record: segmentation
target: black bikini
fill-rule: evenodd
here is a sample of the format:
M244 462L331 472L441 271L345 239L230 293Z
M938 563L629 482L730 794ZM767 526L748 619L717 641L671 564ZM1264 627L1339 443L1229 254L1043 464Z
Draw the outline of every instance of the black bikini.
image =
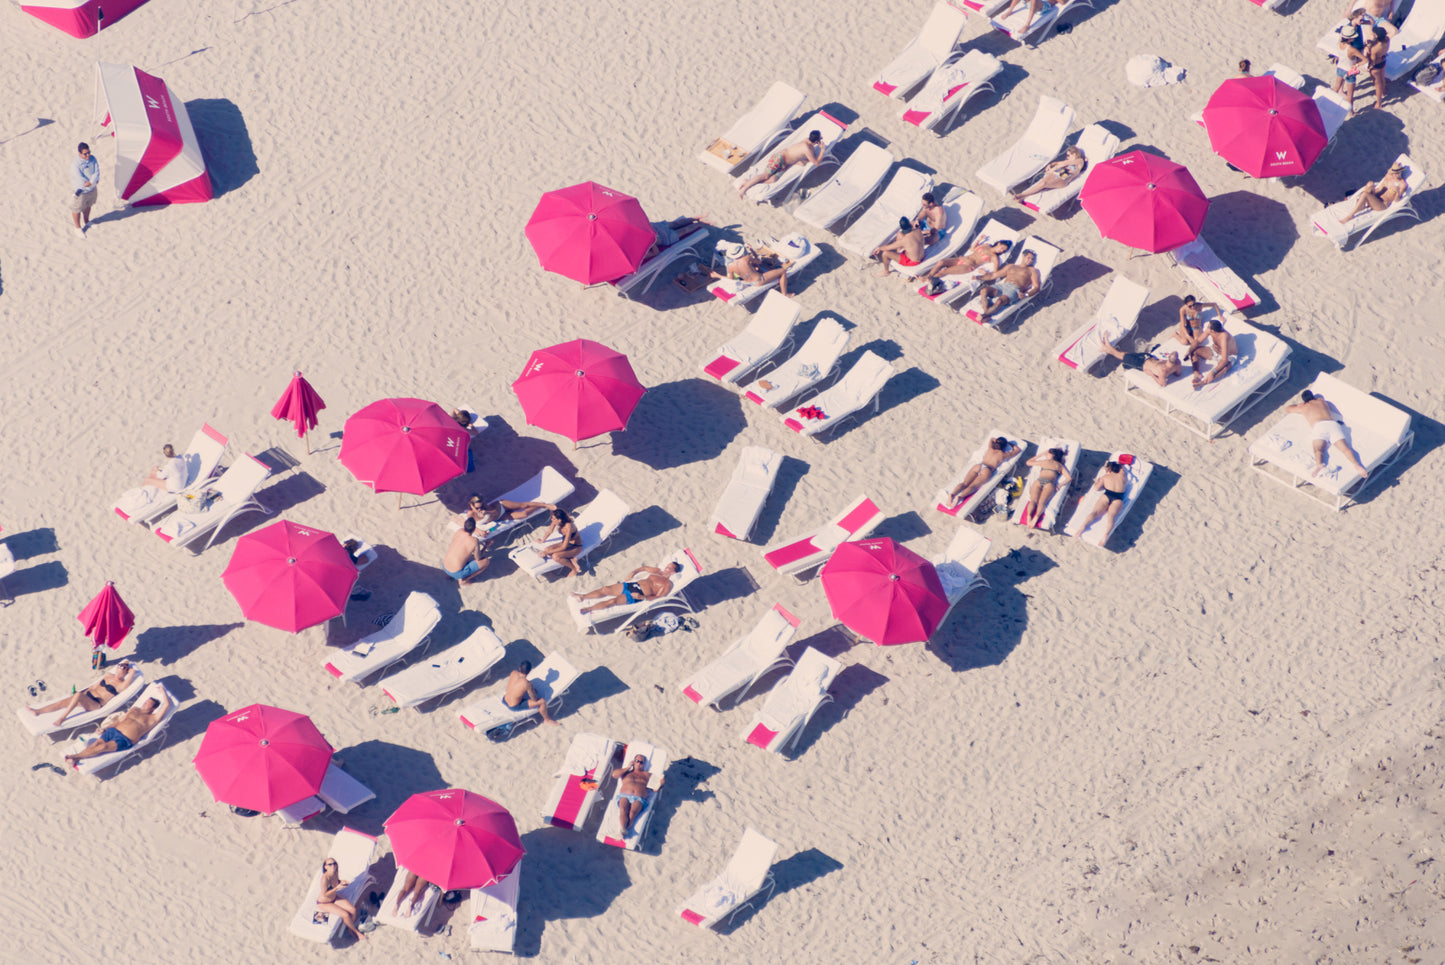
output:
M1109 502L1122 501L1125 497L1125 493L1104 489L1103 494Z
M110 693L113 697L118 695L118 691L106 681L102 680L99 685Z

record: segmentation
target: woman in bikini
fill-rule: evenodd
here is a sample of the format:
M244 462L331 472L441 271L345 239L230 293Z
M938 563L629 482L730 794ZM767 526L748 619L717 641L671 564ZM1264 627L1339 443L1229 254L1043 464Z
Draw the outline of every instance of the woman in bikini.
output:
M1020 452L1019 447L1012 445L1009 440L1003 437L998 437L988 441L981 461L968 469L962 480L948 495L948 505L955 508L967 500L990 480L1003 462Z
M88 687L45 706L27 708L32 715L37 716L64 708L64 712L56 720L53 726L59 726L78 708L83 712L92 712L103 707L130 685L136 672L129 660L121 662L116 669Z
M551 513L551 521L547 529L538 539L537 551L541 555L570 570L570 576L579 575L581 571L575 559L582 550L580 535L575 524L566 511L559 508L552 508ZM548 545L548 541L555 534L558 538L555 543Z
M1390 47L1389 36L1384 27L1376 26L1373 29L1373 38L1365 47L1363 51L1367 68L1372 80L1375 97L1374 108L1383 110L1387 81L1385 70L1387 55Z
M1017 203L1032 195L1066 186L1081 174L1086 166L1086 158L1082 151L1074 145L1066 149L1064 158L1052 162L1046 167L1044 175L1029 189L1014 195L1014 199Z
M1051 448L1047 453L1038 455L1027 461L1026 465L1039 468L1038 476L1032 484L1028 499L1023 509L1020 521L1022 525L1029 526L1031 516L1035 529L1041 525L1045 510L1061 482L1066 484L1072 479L1063 462L1067 454L1066 450L1061 448Z
M323 862L321 888L317 901L317 910L312 917L315 924L325 924L330 914L338 914L347 928L360 939L369 938L356 928L356 908L349 900L339 897L339 892L351 883L340 878L336 859L328 857Z
M1109 461L1090 490L1100 490L1101 496L1075 535L1081 537L1095 521L1104 518L1104 528L1100 542L1106 541L1123 506L1127 487L1127 478L1125 468L1119 462Z
M1340 220L1344 225L1368 208L1377 212L1385 210L1402 197L1407 189L1406 171L1397 160L1380 182L1368 182L1361 190L1352 209L1347 216Z

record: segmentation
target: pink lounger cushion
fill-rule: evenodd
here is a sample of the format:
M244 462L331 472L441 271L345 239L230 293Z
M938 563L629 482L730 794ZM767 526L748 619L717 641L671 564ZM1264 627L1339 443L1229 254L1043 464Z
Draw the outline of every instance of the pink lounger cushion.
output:
M342 672L329 662L325 666L326 670L338 679L342 677Z
M459 716L460 721L470 729L475 729L475 724L469 720L464 716Z
M748 743L766 749L777 736L778 732L772 730L760 723L753 730L749 735L747 739Z
M681 913L681 917L690 924L699 925L705 920L703 916L685 908Z
M560 800L554 813L549 819L550 824L557 827L570 830L575 828L580 809L588 795L588 790L582 787L580 782L587 775L570 775Z
M604 843L611 846L621 848L625 848L627 843L623 840L609 836L604 837Z
M720 286L711 289L712 294L726 302L731 300L736 293L728 291Z
M775 604L773 610L783 617L790 625L796 629L800 624L800 620L780 604Z
M704 369L705 374L720 380L739 365L738 361L724 356L720 356L708 364Z
M131 517L116 506L113 511L123 519L128 521Z
M764 555L764 559L776 569L820 552L810 539L805 539L782 547Z
M962 507L963 503L961 502L960 504L950 507L942 503L937 504L937 510L947 515L956 517L959 511Z
M874 89L886 95L891 95L893 91L897 89L896 85L890 84L884 81L876 81L873 85Z
M804 427L801 423L792 418L788 418L784 420L784 425L796 432L801 432Z
M690 685L683 689L684 695L694 702L700 704L702 701L702 695Z
M879 510L871 500L866 499L839 522L839 526L850 533L855 532L858 528L878 514Z
M737 539L738 537L730 531L721 523L717 523L715 526L715 532L728 538Z

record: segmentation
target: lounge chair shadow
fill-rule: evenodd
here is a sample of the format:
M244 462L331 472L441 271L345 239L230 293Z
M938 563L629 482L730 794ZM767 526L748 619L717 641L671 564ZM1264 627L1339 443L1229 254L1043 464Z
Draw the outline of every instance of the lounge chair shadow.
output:
M299 471L288 475L258 491L256 499L270 512L269 517L254 511L243 513L227 523L225 528L234 538L238 520L244 520L251 525L246 526L246 530L272 522L301 503L326 492L325 485L305 471ZM218 536L217 543L223 542L222 537Z
M59 588L69 584L68 572L63 563L57 560L52 560L30 567L18 568L15 572L4 578L3 585L0 589L0 599L17 599L21 596Z
M537 957L540 953L543 934L550 920L597 919L607 911L615 899L631 885L623 849L601 846L576 832L550 827L524 832L520 838L528 856L522 869L515 953L523 957ZM570 876L557 874L555 869L577 866L580 860L586 863L586 887L577 887Z
M1018 645L1028 618L1028 595L1019 589L1019 585L1057 566L1052 558L1029 546L1023 546L983 564L979 572L990 585L967 594L946 621L934 634L926 646L955 673L1001 664Z
M840 624L832 624L802 640L795 640L787 648L788 655L795 662L807 648L812 648L829 657L837 658L857 645L856 638Z
M645 850L655 854L661 849L673 816L683 802L700 803L714 798L714 792L701 786L720 772L722 768L690 756L670 762L665 772L665 782L658 799L657 807L646 833Z
M759 586L746 569L734 566L714 572L705 572L685 591L693 604L700 612L712 606L749 596L758 591Z
M379 627L372 621L379 615L400 610L408 594L413 590L424 592L435 599L443 615L437 631L447 640L453 639L447 625L466 605L460 584L435 565L430 566L408 559L388 545L375 545L377 558L360 577L357 584L372 591L368 600L349 600L344 628L338 621L331 621L326 628L327 644L334 646L348 644L373 632ZM478 583L466 587L471 592L504 574L510 563L504 554L493 554L493 562Z
M1139 494L1129 514L1116 526L1104 549L1113 553L1123 553L1134 546L1147 523L1158 506L1179 481L1180 473L1156 462L1147 484Z
M566 506L581 506L595 496L596 490L578 479L578 470L560 444L551 439L519 434L501 415L485 414L488 426L473 442L472 450L475 461L475 472L462 474L434 491L438 500L451 513L465 511L470 493L479 491L485 499L499 495L530 479L548 465L576 484L576 492L566 500Z
M371 739L337 750L336 759L345 771L375 792L376 798L345 814L343 824L372 835L381 835L386 818L412 794L444 788L451 786L438 768L432 754L407 746L378 739Z
M697 377L667 383L648 389L633 414L626 432L613 438L613 455L635 460L657 471L716 459L747 425L740 397L710 380Z
M891 376L880 391L877 398L878 408L871 416L875 418L889 411L912 401L940 387L941 381L931 374L916 366L912 366ZM843 433L835 431L833 438Z
M58 552L59 548L54 529L50 527L41 527L34 529L11 534L0 539L10 550L17 562L37 556Z
M1075 255L1067 258L1056 266L1051 276L1052 285L1045 297L1047 301L1042 303L1067 300L1074 292L1092 282L1108 275L1113 271L1112 267L1081 255ZM1043 229L1047 229L1047 223L1043 223Z
M789 755L790 759L796 760L804 755L820 737L840 722L870 694L882 687L890 678L862 664L851 664L842 668L829 689L834 700L823 705L804 729Z
M932 529L918 512L910 510L895 516L887 517L870 535L874 538L885 537L890 538L899 543L904 543L924 537L932 533Z
M244 185L259 173L258 161L243 117L239 109L232 101L220 98L194 100L186 102L186 110L191 119L204 156L216 199Z
M202 646L245 626L244 621L224 624L186 625L147 628L136 635L134 642L134 656L137 661L162 665L172 664L189 655Z
M775 863L770 870L774 886L772 892L760 895L745 907L714 927L720 935L729 935L742 927L761 911L763 906L782 894L808 885L844 867L842 863L816 848L811 848L792 855L780 862Z
M1383 469L1377 469L1369 484L1355 501L1356 504L1367 504L1391 489L1405 485L1403 478L1406 472L1416 467L1427 455L1445 444L1445 425L1438 421L1398 401L1372 391L1371 395L1409 414L1414 439L1410 449L1400 455L1394 463Z
M816 237L804 234L818 249L818 253L811 263L800 269L796 275L789 277L789 295L795 295L807 289L813 279L837 269L845 263L847 257L830 244L818 241ZM813 229L814 236L822 229Z
M593 572L596 564L606 560L611 560L656 537L680 528L682 523L660 506L652 505L630 514L617 529L605 551L601 548L589 556L589 564L585 569Z
M773 538L786 506L790 502L800 480L809 470L810 464L791 456L783 456L772 492L766 501L755 525L750 542L758 547L766 546Z
M211 723L228 713L229 709L214 700L204 699L194 703L178 708L172 717L160 746L183 743L204 733ZM183 699L168 681L166 685L178 701Z
M580 673L565 694L561 714L564 718L576 712L578 708L627 692L630 687L605 666L598 666Z

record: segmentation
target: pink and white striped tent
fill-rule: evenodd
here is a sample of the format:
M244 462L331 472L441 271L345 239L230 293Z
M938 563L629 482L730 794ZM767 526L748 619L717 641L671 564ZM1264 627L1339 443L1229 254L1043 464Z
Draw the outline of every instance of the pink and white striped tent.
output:
M201 202L213 199L214 193L197 137L182 102L173 96L163 81L132 66L98 63L97 112L102 126L113 126L117 147L115 182L118 199L135 206Z
M20 6L23 11L77 38L86 38L94 35L101 29L111 25L146 2L146 0L33 0Z

